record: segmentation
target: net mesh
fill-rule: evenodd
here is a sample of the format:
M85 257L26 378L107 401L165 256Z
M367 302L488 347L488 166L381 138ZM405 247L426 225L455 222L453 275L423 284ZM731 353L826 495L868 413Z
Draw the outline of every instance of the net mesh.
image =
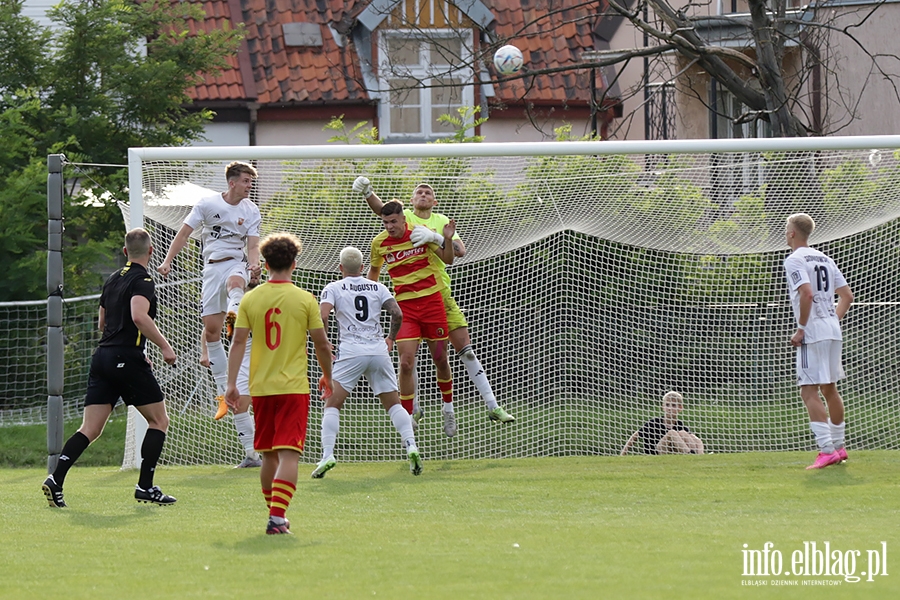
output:
M289 230L305 242L294 282L316 295L337 276L338 254L345 245L358 246L366 255L382 224L350 186L357 175L368 175L381 199L408 199L416 183L425 181L435 188L439 211L456 219L469 253L450 268L453 295L467 317L473 344L501 405L518 418L512 426L489 423L484 405L459 358L451 356L459 434L451 440L443 435L433 366L423 350L419 357L419 397L426 414L416 439L427 458L440 459L618 453L630 435L650 418L662 415L661 396L670 389L685 394L683 419L712 452L812 450L815 446L794 380L791 311L783 273L785 217L799 211L811 213L819 224L810 242L834 258L852 286L857 300L844 322L844 363L848 378L839 385L847 406L847 436L850 449L900 447L900 418L892 401L898 378L900 203L900 154L891 150L770 153L588 155L254 161L261 175L252 193L261 208L263 234ZM164 463L235 462L243 455L229 418L215 423L212 376L197 364L201 326L198 310L201 266L198 244L194 240L176 259L171 286L161 293L160 325L181 357L178 368L161 375L172 421ZM143 163L145 222L158 248L166 249L194 202L208 191L224 188L224 162L175 160ZM343 409L336 456L345 461L402 459L399 438L378 401L362 383ZM319 456L322 403L314 394L304 461L316 461ZM319 377L314 355L310 351L311 377Z
M47 424L47 300L36 301L10 302L0 303L0 370L4 375L0 380L0 426ZM64 338L64 390L63 417L67 420L80 419L83 407L83 393L86 387L90 357L99 337L96 327L99 294L63 300Z

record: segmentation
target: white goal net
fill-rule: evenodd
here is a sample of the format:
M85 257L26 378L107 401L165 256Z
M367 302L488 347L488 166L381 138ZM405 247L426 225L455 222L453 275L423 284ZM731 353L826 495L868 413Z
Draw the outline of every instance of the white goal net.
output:
M193 203L208 190L224 190L224 165L231 160L251 160L261 174L251 197L261 206L263 234L289 230L305 243L294 281L315 295L336 278L339 250L350 244L366 255L382 224L350 186L357 175L368 175L381 199L408 200L416 183L427 182L435 188L439 212L455 218L469 254L450 268L453 294L467 317L474 346L501 405L518 418L511 426L494 424L460 360L451 355L459 435L449 440L442 432L434 370L424 354L419 361L419 399L426 413L417 437L426 458L443 459L618 453L629 436L650 418L661 415L661 396L670 389L682 392L686 402L681 418L714 452L813 450L815 446L794 380L793 351L788 342L794 326L781 262L789 252L784 239L785 217L799 211L810 213L819 224L810 242L834 258L855 291L856 302L844 322L846 380L839 385L847 406L849 448L900 448L900 416L896 410L900 325L900 137L635 143L631 142L567 142L525 145L504 144L150 149L131 150L131 203L122 207L126 222L146 226L154 236L156 266ZM162 290L158 322L181 356L177 370L159 370L172 423L163 459L164 463L235 463L243 456L229 418L213 422L215 388L208 370L199 366L199 246L194 242L177 257L171 285ZM400 441L378 400L361 384L343 409L336 456L345 461L401 459ZM319 458L322 403L314 394L304 461ZM310 351L311 377L319 377L314 355Z

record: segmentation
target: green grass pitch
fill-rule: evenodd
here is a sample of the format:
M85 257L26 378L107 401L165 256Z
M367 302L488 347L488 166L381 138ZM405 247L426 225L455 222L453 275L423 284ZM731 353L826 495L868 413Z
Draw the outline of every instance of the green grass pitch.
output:
M850 462L818 471L804 471L813 453L766 453L693 456L566 457L471 461L426 461L424 475L412 478L405 463L341 463L321 481L308 478L313 465L301 465L298 489L288 514L295 536L265 536L266 511L259 491L258 471L213 467L161 467L155 481L179 502L170 508L138 504L132 499L137 472L105 467L75 467L64 486L69 509L49 509L39 488L45 472L36 468L0 470L1 598L384 598L461 599L686 598L900 598L900 537L896 512L900 495L897 451L851 451ZM768 541L783 556L783 571L791 568L791 555L812 541L846 557L859 550L855 574L867 570L867 551L887 549L883 574L851 584L840 576L745 576L745 548L761 551Z

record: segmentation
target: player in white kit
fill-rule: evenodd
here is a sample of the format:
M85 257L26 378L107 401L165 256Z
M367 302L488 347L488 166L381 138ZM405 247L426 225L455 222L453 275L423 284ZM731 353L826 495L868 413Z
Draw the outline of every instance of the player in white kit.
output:
M252 345L252 337L248 336L244 357L241 362L240 369L237 376L236 385L240 395L237 406L234 410L234 424L237 431L239 440L245 452L245 457L235 468L257 468L262 466L262 460L259 454L254 450L254 441L255 427L253 418L249 411L251 404L251 398L249 390L249 374L250 352ZM201 356L200 363L204 366L210 366L205 337L201 337ZM251 282L249 288L255 287Z
M311 474L312 478L322 478L336 463L333 453L339 427L339 411L361 377L365 375L374 394L378 396L400 436L408 457L412 475L419 475L422 471L422 460L415 442L411 417L400 403L398 382L389 353L400 329L402 318L401 309L388 288L379 282L374 282L362 276L363 259L361 251L353 247L346 247L340 253L340 268L343 278L326 286L320 297L320 313L327 332L329 315L333 309L338 324L339 342L332 375L333 393L326 398L322 421L322 459ZM380 321L382 308L391 315L390 333L385 339Z
M221 338L222 327L227 323L230 336L237 314L239 304L250 282L258 283L260 274L259 253L259 230L261 219L259 209L249 197L257 171L250 164L234 161L225 168L228 191L202 198L194 206L171 244L167 254L157 271L165 277L170 273L174 259L187 243L192 233L199 228L202 246L203 274L201 311L206 349L202 362L207 361L216 383L218 407L215 419L219 420L227 414L228 408L224 398L227 381L227 357ZM241 439L254 439L253 418L238 416L247 412L247 408L240 412L240 406L235 412L235 426Z
M821 252L808 246L808 239L816 225L808 214L798 213L787 218L786 240L793 252L783 261L797 328L790 341L797 348L796 361L797 378L801 397L809 413L810 426L819 448L817 459L806 469L818 469L847 460L843 401L837 390L837 381L844 378L844 371L841 363L842 337L840 322L853 303L853 294L844 277L832 259ZM819 397L820 389L828 410ZM836 308L834 302L835 294L839 298Z

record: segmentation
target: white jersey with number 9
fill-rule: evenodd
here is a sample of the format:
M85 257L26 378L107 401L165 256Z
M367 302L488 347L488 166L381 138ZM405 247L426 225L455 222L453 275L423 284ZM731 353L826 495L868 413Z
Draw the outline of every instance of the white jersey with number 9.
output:
M321 294L320 303L333 304L339 331L339 339L337 359L358 356L388 354L381 322L382 304L394 298L389 289L379 282L375 282L361 276L345 278L327 285Z

